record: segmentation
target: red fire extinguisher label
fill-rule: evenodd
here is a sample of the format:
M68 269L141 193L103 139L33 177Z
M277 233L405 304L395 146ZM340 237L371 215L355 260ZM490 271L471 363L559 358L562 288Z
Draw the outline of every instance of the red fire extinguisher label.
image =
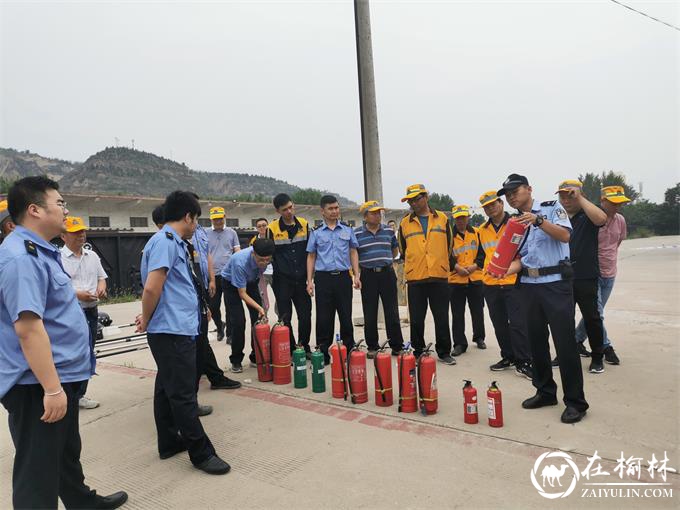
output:
M490 398L488 398L488 413L489 419L496 419L496 412L495 403L494 399Z

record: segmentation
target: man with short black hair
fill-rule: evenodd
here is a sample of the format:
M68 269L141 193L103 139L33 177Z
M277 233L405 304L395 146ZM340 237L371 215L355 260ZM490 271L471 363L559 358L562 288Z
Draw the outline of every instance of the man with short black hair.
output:
M64 232L64 222L68 212L57 183L43 175L16 180L8 192L8 209L17 227L0 248L0 397L8 413L9 428L15 450L12 484L12 503L15 508L57 508L59 497L66 508L117 508L127 500L127 494L121 491L103 498L85 484L80 457L82 444L79 432L79 409L76 395L79 388L94 372L95 361L90 349L88 325L68 276L61 265L60 252L50 241Z
M316 308L316 342L323 353L326 365L330 363L330 357L328 351L333 340L336 312L340 323L340 338L349 351L354 345L354 338L352 318L352 287L360 290L361 284L357 250L358 244L354 230L340 222L340 205L333 195L323 195L320 201L321 212L324 222L311 233L307 247L307 291L310 296L315 296ZM349 273L350 267L353 272L353 280Z
M573 275L569 260L569 241L572 228L566 212L557 201L537 202L532 196L532 189L526 177L518 174L510 174L496 195L505 195L509 205L521 212L516 220L528 226L518 254L519 258L512 262L504 278L513 274L520 274L520 288L528 323L528 334L531 346L533 365L533 384L537 391L534 396L522 402L522 407L529 410L557 404L557 386L553 378L548 340L550 330L560 362L560 371L564 396L565 409L560 420L565 423L575 423L582 420L589 406L584 396L582 367L574 339L575 328L573 290L571 280Z
M232 337L230 361L232 366L231 371L235 373L243 372L242 363L244 355L246 319L242 303L246 303L251 321L251 331L258 319L266 317L266 313L262 305L258 285L260 277L271 260L274 253L274 242L269 239L257 239L251 246L239 252L232 256L222 272L222 278L226 300L232 314ZM255 353L251 350L250 359L251 365L256 367Z
M141 270L144 287L142 299L142 314L137 317L137 332L146 332L149 346L158 368L156 378L154 396L154 414L157 431L159 457L165 460L187 449L192 463L197 468L209 474L226 474L231 467L218 457L198 418L199 409L195 391L196 377L196 338L200 333L201 301L199 297L199 283L193 273L185 242L194 234L201 211L199 202L191 192L175 191L166 198L164 209L165 226L146 243L142 259Z
M278 316L282 322L290 328L290 337L291 349L295 350L296 338L291 326L292 313L294 305L298 324L297 341L304 349L308 357L311 357L310 345L311 323L311 298L307 291L307 256L306 249L310 231L307 220L295 215L295 205L288 194L280 193L274 197L273 204L280 217L269 224L267 231L267 237L275 242L275 250L272 262L273 270L272 287L275 295Z

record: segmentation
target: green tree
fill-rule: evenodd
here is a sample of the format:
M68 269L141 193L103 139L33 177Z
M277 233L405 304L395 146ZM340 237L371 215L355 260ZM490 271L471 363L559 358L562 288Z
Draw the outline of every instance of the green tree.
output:
M319 205L321 197L325 194L320 191L312 188L307 188L296 191L291 197L294 202L299 204L314 205Z
M8 179L2 178L0 178L0 194L6 194L9 190L14 181Z
M454 205L455 203L452 197L447 194L429 193L429 206L434 209L440 210L448 213Z
M486 216L476 213L470 217L469 224L474 227L478 227L483 224L486 220Z

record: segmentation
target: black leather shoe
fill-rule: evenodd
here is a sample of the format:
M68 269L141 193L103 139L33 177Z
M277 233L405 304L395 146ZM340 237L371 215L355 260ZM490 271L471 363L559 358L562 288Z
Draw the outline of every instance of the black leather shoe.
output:
M222 460L217 455L213 455L205 461L195 466L196 468L201 470L209 474L218 475L222 475L228 473L230 470L230 465Z
M118 508L124 504L128 499L128 495L125 491L120 491L113 494L106 496L96 496L95 506L93 507L96 509L114 509Z
M537 393L537 394L530 398L523 401L521 406L525 409L535 409L547 406L552 406L557 405L557 398L553 397L544 396Z
M243 385L239 382L225 377L224 378L214 383L211 383L211 390L226 389L238 389Z
M183 444L179 444L181 445L178 445L173 449L166 452L160 453L159 452L159 456L161 460L165 460L170 458L177 454L187 450L187 446Z
M585 415L586 415L586 411L579 411L573 407L567 407L564 411L561 416L561 421L564 423L576 423L582 420Z
M456 357L461 355L466 352L466 346L458 345L454 347L452 354L452 356Z
M198 405L198 416L200 417L210 415L213 411L213 407L209 405Z
M478 340L480 341L475 341L477 348L483 350L487 348L487 347L484 340Z

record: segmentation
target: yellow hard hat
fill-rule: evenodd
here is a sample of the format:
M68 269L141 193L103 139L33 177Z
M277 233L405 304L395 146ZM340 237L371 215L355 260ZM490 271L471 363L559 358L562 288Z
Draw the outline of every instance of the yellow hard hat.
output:
M556 193L558 193L561 191L571 191L574 189L582 189L583 183L578 180L564 180L559 184L558 189Z
M83 230L87 230L87 229L82 218L73 216L68 216L65 221L66 231L72 233L78 232Z
M496 190L490 190L485 192L479 197L479 201L482 207L483 207L492 203L499 199L499 197Z
M412 184L406 188L406 196L401 199L401 202L405 202L411 199L416 197L421 194L427 193L427 191L424 186L425 185L419 184Z
M613 203L618 204L627 203L631 201L630 199L625 196L625 189L621 186L608 186L602 188L601 193L601 197Z
M467 205L457 205L452 208L452 212L453 218L457 218L463 216L470 216L470 207Z
M359 209L359 212L373 212L378 211L386 209L385 208L379 205L378 201L372 200L371 201L367 201L362 204Z
M224 218L225 216L225 211L223 207L213 207L210 209L209 216L211 220L213 219L217 219Z
M9 216L8 206L8 202L7 200L4 200L0 201L0 223L4 222Z

